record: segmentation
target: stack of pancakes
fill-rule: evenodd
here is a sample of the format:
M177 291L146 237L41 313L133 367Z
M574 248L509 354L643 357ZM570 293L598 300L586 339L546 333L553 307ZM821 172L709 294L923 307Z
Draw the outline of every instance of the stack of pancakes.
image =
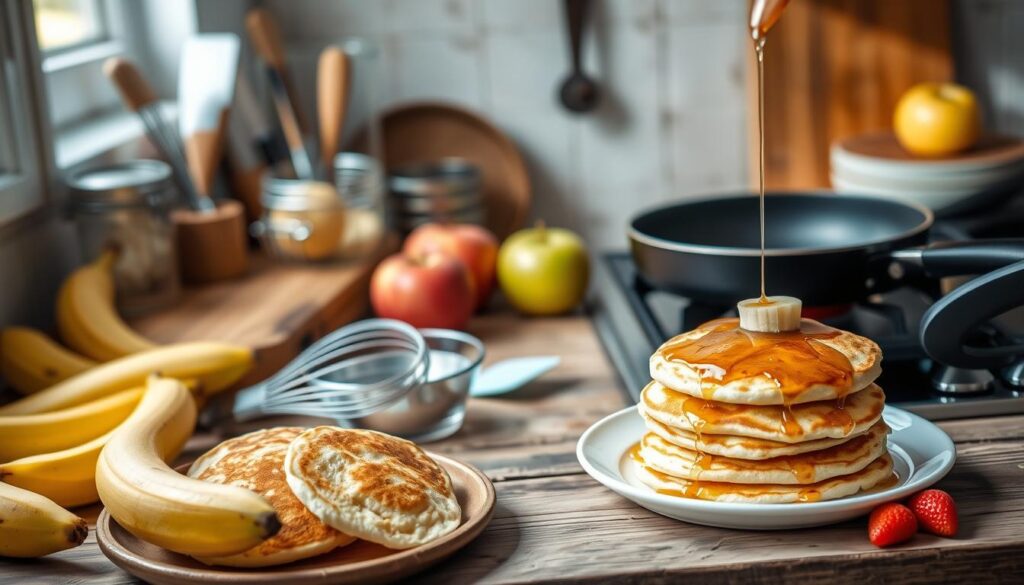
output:
M892 462L885 443L889 430L881 418L886 396L874 382L881 372L881 351L874 342L848 332L835 330L805 319L801 328L821 335L779 334L766 336L740 330L736 319L713 321L665 342L651 358L652 381L644 388L638 408L649 430L631 454L639 463L639 480L661 493L717 501L764 503L810 502L844 497L888 481L892 476Z

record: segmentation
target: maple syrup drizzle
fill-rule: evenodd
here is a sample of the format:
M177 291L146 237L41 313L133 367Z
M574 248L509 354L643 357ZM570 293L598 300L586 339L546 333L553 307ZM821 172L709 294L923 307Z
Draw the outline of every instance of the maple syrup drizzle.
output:
M739 319L732 318L712 321L702 326L708 333L698 338L671 342L664 347L664 357L669 360L682 361L697 371L701 381L702 395L709 400L709 390L704 381L720 384L762 376L772 381L782 395L784 406L788 409L797 402L802 393L818 384L834 387L839 396L845 396L853 387L853 368L848 358L842 353L820 342L838 337L842 332L812 320L802 318L800 329L792 332L768 333L747 331L739 327ZM795 432L799 426L789 410L783 415L785 429Z
M764 119L764 51L766 38L762 35L759 39L755 28L754 44L757 61L758 105L759 160L759 210L760 232L760 296L758 304L765 305L770 303L766 294L766 288L765 265L766 261L765 244L765 144Z

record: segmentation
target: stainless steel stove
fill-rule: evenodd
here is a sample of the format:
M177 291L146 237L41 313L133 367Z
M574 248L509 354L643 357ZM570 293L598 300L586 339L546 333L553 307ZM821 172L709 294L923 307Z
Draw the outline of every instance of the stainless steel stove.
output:
M932 301L925 293L912 289L903 289L849 306L805 309L805 315L839 328L852 331L875 340L883 351L883 373L878 382L886 392L887 401L933 420L1024 413L1024 367L1011 368L998 372L956 369L935 363L925 354L918 339L918 324ZM677 295L652 289L639 277L628 252L603 254L595 274L598 296L594 304L594 322L605 348L619 373L630 399L637 400L641 390L650 380L648 362L651 355L664 340L710 319L735 315L734 308L694 303ZM1016 340L1024 336L1024 313L1023 309L1003 316L990 334Z

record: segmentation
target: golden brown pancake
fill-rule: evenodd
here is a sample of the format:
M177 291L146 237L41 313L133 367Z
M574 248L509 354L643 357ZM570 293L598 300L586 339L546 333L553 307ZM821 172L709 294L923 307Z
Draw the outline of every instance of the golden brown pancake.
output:
M751 437L792 444L827 438L844 438L863 433L881 418L885 398L881 388L873 384L867 388L844 398L840 404L833 400L785 406L758 406L731 404L709 401L671 390L657 382L652 382L641 392L640 412L667 426L698 434L712 434Z
M830 331L827 335L805 342L782 337L765 342L758 335L738 329L738 319L721 319L706 323L695 329L668 340L650 357L651 378L669 388L698 398L734 404L776 405L805 403L838 398L865 388L881 374L881 350L872 340L844 331L832 329L808 319L802 320L809 329ZM779 369L774 374L757 369L735 379L712 362L730 356L766 356L770 354L771 359L758 362L770 369ZM703 362L692 362L679 355L680 348L694 346L693 341L707 341L701 352ZM799 376L809 379L801 379L797 388L788 388L784 378ZM821 372L808 372L808 364L820 364ZM846 370L840 371L839 361Z
M694 432L667 426L652 418L641 409L639 410L649 431L659 436L668 442L690 450L717 456L751 460L761 460L794 455L825 449L846 442L850 437L818 439L799 443L786 443L750 437L728 435L698 434ZM874 425L885 424L880 421Z
M648 433L641 442L640 456L649 468L675 477L694 480L740 484L810 484L859 471L886 452L886 437L889 429L883 422L879 422L865 433L830 448L801 454L756 461L730 458L704 454L669 443L654 433Z
M461 511L447 472L412 442L378 432L323 426L306 430L291 443L285 463L288 484L297 497L323 522L348 534L395 549L405 549L429 542L455 529L460 523Z
M239 486L252 490L266 498L273 507L281 523L281 528L276 535L253 548L240 554L224 557L198 559L208 564L248 567L278 565L318 555L353 542L355 538L326 525L316 518L293 494L288 485L283 467L289 444L305 429L293 427L278 427L257 431L227 440L200 457L189 469L188 475L208 482Z
M764 484L742 484L696 481L675 477L652 469L644 465L638 465L638 477L641 482L662 494L723 502L759 503L770 504L812 502L837 499L851 495L863 490L868 490L893 478L892 458L885 453L857 472L808 485Z

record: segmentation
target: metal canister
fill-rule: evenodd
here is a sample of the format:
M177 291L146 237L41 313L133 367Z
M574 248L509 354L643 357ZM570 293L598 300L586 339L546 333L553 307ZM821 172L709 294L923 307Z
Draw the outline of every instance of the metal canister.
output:
M446 158L438 161L405 166L392 170L389 177L389 216L393 224L401 231L407 232L422 224L430 222L482 223L484 219L481 192L482 179L479 168L469 161L459 158Z
M97 257L105 250L112 247L118 250L114 271L118 308L127 314L141 314L170 304L179 296L180 288L173 225L169 214L179 199L171 178L171 168L164 162L145 159L107 165L82 168L71 172L65 179L71 193L70 206L76 224L82 255L87 260Z

